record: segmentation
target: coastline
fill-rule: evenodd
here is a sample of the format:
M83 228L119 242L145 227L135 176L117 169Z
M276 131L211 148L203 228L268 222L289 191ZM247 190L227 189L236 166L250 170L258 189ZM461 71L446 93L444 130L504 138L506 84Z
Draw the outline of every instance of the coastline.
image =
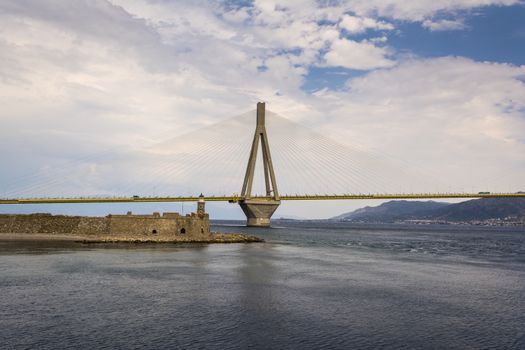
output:
M0 233L0 242L18 241L31 242L67 242L85 244L127 243L132 244L161 244L165 243L170 244L207 244L230 243L254 243L265 242L259 237L242 234L212 232L210 236L204 239L194 238L185 238L177 237L177 239L172 239L160 237L156 238L150 237L144 238L140 238L129 236L104 236L80 235L45 233Z

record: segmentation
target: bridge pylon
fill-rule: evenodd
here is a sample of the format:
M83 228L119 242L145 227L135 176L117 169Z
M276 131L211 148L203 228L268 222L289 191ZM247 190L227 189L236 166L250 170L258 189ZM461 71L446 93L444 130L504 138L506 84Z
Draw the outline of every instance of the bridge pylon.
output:
M252 144L250 154L242 189L239 204L247 218L247 226L260 227L269 227L271 217L280 204L279 196L269 146L267 134L265 126L265 103L259 102L257 105L257 118L256 127ZM252 187L258 152L259 142L261 145L266 193L265 197L252 197Z

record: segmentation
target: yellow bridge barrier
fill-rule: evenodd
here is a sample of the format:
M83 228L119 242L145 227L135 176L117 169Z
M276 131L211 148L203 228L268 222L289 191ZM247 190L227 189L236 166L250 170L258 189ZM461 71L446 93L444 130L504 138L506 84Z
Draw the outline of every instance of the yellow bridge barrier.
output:
M515 198L520 197L525 198L525 192L511 193L493 193L483 192L481 193L428 193L406 194L365 194L323 195L283 195L278 199L289 201L294 200L298 201L317 200L352 200L375 199L391 200L398 199L443 199L466 198ZM183 197L145 197L133 196L131 197L86 197L64 198L24 198L0 199L0 204L61 204L66 203L70 204L79 203L119 203L142 202L193 202L202 199L197 196ZM235 203L243 199L239 196L210 196L202 198L206 201L215 201ZM259 197L255 196L250 198L265 199L268 197ZM274 200L272 196L269 200Z

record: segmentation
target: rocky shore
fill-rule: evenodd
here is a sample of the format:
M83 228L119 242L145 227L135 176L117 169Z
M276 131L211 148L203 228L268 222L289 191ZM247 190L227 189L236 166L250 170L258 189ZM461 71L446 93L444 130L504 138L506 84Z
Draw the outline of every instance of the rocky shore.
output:
M258 237L241 234L234 234L213 232L211 235L204 239L198 239L189 237L185 238L178 237L175 239L171 239L163 237L155 237L139 238L131 236L102 236L58 234L28 233L0 233L0 241L45 241L49 242L58 241L65 241L86 244L109 243L130 243L134 244L149 243L147 244L156 243L182 244L195 243L205 244L226 243L251 243L264 242L264 240Z
M258 237L239 234L216 233L212 233L210 237L206 239L180 238L175 240L167 238L156 238L138 239L134 237L98 237L95 239L91 238L79 240L75 240L75 241L87 244L102 243L134 243L138 244L143 243L167 243L176 244L199 243L204 244L227 243L251 243L264 242L264 240Z

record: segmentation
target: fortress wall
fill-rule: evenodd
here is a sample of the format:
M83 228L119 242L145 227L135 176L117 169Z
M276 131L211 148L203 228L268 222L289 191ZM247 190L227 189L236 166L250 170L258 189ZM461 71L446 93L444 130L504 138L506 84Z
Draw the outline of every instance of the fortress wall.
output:
M104 217L81 217L77 227L72 231L73 234L77 234L82 235L80 234L95 235L109 235L109 223L108 218Z
M111 235L122 236L140 237L144 236L159 237L174 236L177 231L177 222L173 219L167 219L160 217L142 216L119 216L117 217L113 216L109 218L109 230Z
M208 214L201 218L193 213L192 212L191 216L187 216L181 217L177 220L179 228L179 233L182 228L185 228L187 234L204 239L210 235L210 227Z
M11 224L14 219L11 215L0 215L0 232L10 232Z
M11 214L13 215L0 215L0 232L17 233L55 233L59 234L64 233L71 233L74 228L78 227L78 223L80 222L80 217L76 216L53 216L49 214L40 214L18 215Z
M10 232L10 229L15 216L12 215L0 215L0 232Z
M71 233L78 227L82 217L76 216L65 216L59 215L57 216L45 216L39 220L41 224L39 232L42 233L51 233L64 234ZM21 221L20 219L16 221Z
M187 239L198 240L206 240L211 237L208 213L201 217L194 213L186 216L181 216L176 213L166 213L162 216L157 213L150 215L109 215L105 217L89 217L42 214L19 215L9 214L0 214L0 233L13 233L28 234L35 233L58 234L87 235L91 236L142 239L148 239L183 240Z
M142 216L136 215L114 215L109 217L109 232L113 235L121 236L122 235L134 237L141 237L145 236L163 238L185 237L192 238L200 238L204 239L210 237L210 229L208 215L202 218L194 214L190 216L183 216L173 213L166 213L162 216L156 213L153 215L146 215Z

